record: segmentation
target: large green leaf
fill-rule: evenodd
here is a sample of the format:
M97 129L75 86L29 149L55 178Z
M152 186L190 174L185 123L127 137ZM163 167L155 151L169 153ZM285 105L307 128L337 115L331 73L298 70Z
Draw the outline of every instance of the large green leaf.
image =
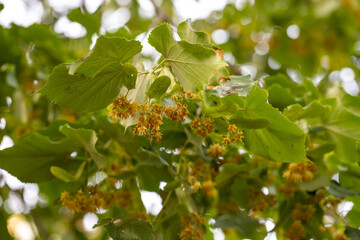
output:
M88 57L84 60L74 64L68 69L64 63L55 67L46 84L40 91L42 93L58 104L71 110L79 112L84 111L94 111L104 108L109 105L112 101L119 93L122 85L129 89L135 88L137 73L136 68L126 61L130 60L132 57L141 51L142 47L139 42L119 37L110 38L102 36L98 40L93 50Z
M149 222L144 220L133 217L128 217L126 218L113 220L111 219L105 219L101 221L93 227L102 226L104 227L111 238L115 240L153 240L155 236L153 229Z
M176 41L172 38L173 30L169 24L162 24L154 29L151 33L148 40L151 45L164 56L164 61L168 63L177 80L184 89L186 91L197 91L202 90L204 86L208 84L211 78L217 70L227 65L215 52L216 51L198 44L194 44L184 41Z
M324 116L323 122L322 126L326 129L329 136L336 146L335 151L342 161L347 162L357 162L359 157L358 156L356 148L356 141L359 141L360 137L360 117L347 110L342 104L339 99L326 99L322 102L332 107L332 111L328 114Z
M102 157L97 151L95 147L97 140L98 139L94 130L90 129L79 128L79 129L72 128L67 124L61 127L60 128L60 132L61 132L70 139L74 141L79 143L90 155L93 160L97 164L98 168L102 168L104 165L104 161Z
M276 161L285 162L298 162L306 160L305 153L305 134L298 126L291 122L276 109L266 102L268 94L266 90L261 89L257 86L254 86L247 97L245 98L244 105L244 112L243 110L244 117L256 119L262 118L267 119L271 124L265 128L244 131L244 143L248 150L253 154Z
M97 41L95 46L93 50L90 54L80 65L75 71L79 73L83 74L88 77L93 77L108 65L124 63L140 52L142 48L140 42L133 40L128 40L124 38L120 37L116 37L110 38L111 37L100 36Z
M136 68L127 63L123 65L116 63L112 63L111 65L107 65L103 70L94 77L85 77L84 75L76 73L74 75L70 75L68 69L65 64L57 65L49 77L48 81L44 87L39 91L58 104L76 112L87 111L94 111L104 108L110 104L115 97L117 97L120 91L120 87L124 85L131 88L135 85L137 74Z
M39 182L53 178L53 176L50 171L50 166L65 166L69 164L70 154L78 149L82 145L70 139L66 139L56 142L50 140L50 139L35 132L27 135L17 144L10 148L0 151L0 168L4 169L24 182Z

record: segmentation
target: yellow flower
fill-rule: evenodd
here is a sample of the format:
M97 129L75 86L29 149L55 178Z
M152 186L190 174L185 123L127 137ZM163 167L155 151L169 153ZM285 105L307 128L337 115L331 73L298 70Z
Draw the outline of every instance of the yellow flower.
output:
M215 145L211 145L209 149L207 151L208 154L214 158L218 158L221 157L226 150L225 147L224 147L219 144L213 144Z
M293 163L289 165L288 170L283 173L283 177L287 179L290 182L304 182L311 181L313 177L313 174L316 173L316 168L315 164L307 162L301 162L298 164Z

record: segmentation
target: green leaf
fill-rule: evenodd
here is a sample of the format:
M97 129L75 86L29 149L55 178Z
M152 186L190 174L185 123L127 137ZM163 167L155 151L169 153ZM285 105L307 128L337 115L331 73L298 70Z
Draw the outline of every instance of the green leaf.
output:
M349 227L351 226L346 226L345 234L349 237L350 237L351 240L360 240L360 230L355 228Z
M326 129L328 134L332 141L336 146L335 150L336 154L340 157L341 161L346 162L357 162L359 158L357 152L356 145L356 141L359 141L360 137L360 117L347 110L342 104L339 99L326 99L322 102L328 105L333 108L330 113L324 116L323 121L322 127Z
M339 99L333 100L329 99L333 108L330 114L326 116L323 125L323 127L332 132L351 139L356 140L360 140L360 116L357 116L351 112L348 111L341 103ZM326 99L325 102L326 104Z
M149 89L146 93L147 97L148 95L150 99L153 98L159 99L167 90L171 83L171 81L169 77L167 76L161 76L157 78L156 78L154 82L152 84Z
M360 99L358 96L354 96L350 95L343 91L342 92L342 96L341 100L344 106L348 111L357 116L360 117Z
M206 47L212 47L208 34L207 34L203 32L195 32L191 29L190 22L191 21L184 21L179 24L177 28L177 32L180 37L183 41L186 41L192 44L200 44Z
M214 50L207 48L199 44L192 44L185 41L176 41L172 38L173 30L169 24L162 24L154 29L150 34L148 41L159 52L163 55L165 62L169 64L177 80L184 89L186 91L197 91L202 90L204 86L208 84L211 78L218 69L227 65L215 52Z
M106 230L110 237L115 240L152 240L156 237L153 229L149 222L144 220L133 217L125 217L127 218L113 220L111 219L106 219L100 222L93 227L103 226Z
M267 91L259 88L258 86L254 86L247 97L245 99L243 117L257 119L262 118L270 121L270 125L265 128L244 131L244 142L247 149L253 154L276 161L285 162L299 162L307 160L305 156L305 133L296 125L283 116L281 114L278 110L273 108L270 104L267 103Z
M75 142L77 142L89 153L91 157L99 168L103 167L105 163L102 157L97 151L95 147L97 140L98 139L94 130L88 129L79 128L79 129L72 128L67 124L61 127L60 128L60 132Z
M181 180L177 179L173 181L168 183L167 184L164 188L164 191L172 191L181 186Z
M231 186L231 195L239 206L242 207L247 207L248 202L249 200L248 196L249 188L246 179L239 177L235 179L235 180Z
M348 196L353 196L357 194L357 192L346 189L341 187L337 182L333 181L331 181L330 186L328 190L329 194L330 193L334 196L340 198L344 198Z
M239 108L239 106L235 103L231 103L227 104L221 105L214 107L208 107L204 105L202 107L202 111L204 114L209 116L213 118L216 118L230 116L237 112Z
M35 132L27 135L17 144L10 148L0 151L0 168L4 169L24 182L39 182L52 179L53 177L50 171L50 166L57 166L64 167L70 164L70 154L78 149L82 145L70 139L65 139L55 142L46 137Z
M87 32L87 36L90 38L92 37L94 33L99 33L101 23L99 14L90 14L86 12L82 12L80 8L71 11L67 16L70 21L77 22L84 26Z
M230 76L231 80L225 81L226 82L221 82L220 85L212 89L213 94L214 94L219 97L224 97L229 95L236 94L240 96L246 96L250 91L253 86L254 86L255 82L251 79L250 75L245 75L247 76Z
M93 50L90 54L85 60L81 62L79 67L74 72L79 73L91 78L95 76L107 66L115 64L118 66L125 62L130 60L134 56L140 52L142 48L140 42L133 40L128 40L124 38L120 37L110 37L100 36L97 40L96 44Z
M46 85L39 91L58 104L71 110L76 112L91 111L102 109L109 105L115 97L117 97L120 91L120 87L124 85L130 87L135 84L137 72L135 68L129 64L121 65L114 63L105 67L99 74L92 78L87 78L79 74L70 75L65 64L58 65L52 72Z
M14 238L10 236L10 235L7 228L7 220L5 215L2 210L1 212L0 210L0 239L5 240L13 240Z
M259 228L260 224L257 219L255 219L242 213L235 213L231 214L228 214L222 215L218 217L215 219L216 223L214 225L215 228L231 228L236 230L243 236L251 236L251 234L255 233L258 226Z
M324 155L325 154L329 152L334 150L336 146L333 144L323 144L314 149L308 150L307 153L306 153L309 158L309 159L316 160L322 160Z
M167 182L172 181L172 178L168 171L168 168L164 166L162 167L157 167L153 165L147 164L141 164L137 166L136 172L139 178L140 182L140 188L144 190L158 192L159 190L159 186L161 181L163 181Z
M257 129L264 128L270 125L270 121L264 118L253 119L251 118L245 118L236 116L236 117L230 119L229 121L231 124L235 124L239 129Z
M286 107L292 104L296 103L295 97L290 90L290 89L282 87L281 85L277 84L272 84L268 89L269 96L268 99L269 103L274 107L280 109L278 110L282 110Z
M4 8L4 4L0 4L0 10L1 12Z
M232 163L228 163L223 165L221 171L220 169L220 173L216 178L216 187L219 189L228 188L233 182L236 177L241 173L246 173L248 169L246 165L244 164L240 165L236 165Z
M286 117L292 121L298 120L304 118L308 118L323 117L329 110L329 108L323 105L318 101L314 100L309 106L303 107L299 104L297 104L291 105L286 108L283 113Z

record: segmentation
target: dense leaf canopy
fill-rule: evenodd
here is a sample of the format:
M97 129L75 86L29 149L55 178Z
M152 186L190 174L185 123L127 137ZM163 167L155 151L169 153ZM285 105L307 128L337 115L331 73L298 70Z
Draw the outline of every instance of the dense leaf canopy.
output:
M185 19L177 8L180 1L140 1L134 0L124 1L106 0L93 10L87 2L63 11L53 7L51 1L38 1L45 10L39 22L25 26L13 24L0 29L0 239L109 239L164 240L311 239L360 239L360 100L359 95L360 53L360 3L355 0L308 1L286 0L219 1L224 3L223 9L211 11L206 18ZM58 27L64 18L82 28L82 33L76 37L60 33ZM123 24L107 24L119 13L130 16ZM0 18L10 5L0 3ZM155 198L160 209L148 208ZM205 1L193 1L195 5Z

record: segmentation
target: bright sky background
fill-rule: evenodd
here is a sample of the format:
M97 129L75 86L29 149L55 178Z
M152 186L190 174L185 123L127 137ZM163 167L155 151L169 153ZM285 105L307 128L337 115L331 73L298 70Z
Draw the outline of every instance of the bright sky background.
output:
M45 10L39 0L0 0L6 6L0 13L0 25L7 27L12 23L26 27L34 23L40 23ZM178 15L184 20L189 18L193 20L207 17L213 10L222 10L228 2L233 2L237 7L241 7L246 1L253 2L254 0L173 0ZM102 21L102 32L109 31L124 26L130 17L130 11L125 7L121 7L115 10L110 10L104 13ZM68 37L77 38L84 36L87 32L80 24L71 22L64 16L59 19L55 25L55 31ZM344 68L339 71L335 71L330 75L330 79L334 81L341 81L346 91L354 95L358 93L358 87L355 80L355 75L352 69L348 68ZM36 204L39 199L37 197L39 190L36 184L24 184L9 174L4 171L0 170L5 174L7 183L14 189L24 188L30 205ZM156 214L162 209L160 196L153 192L142 191L141 196L148 212ZM81 5L81 0L48 0L49 4L60 13L66 14L71 9L77 8ZM143 16L151 17L155 17L155 12L150 0L139 0L141 8L140 11ZM226 42L229 38L229 32L220 29L214 31L212 35L214 42L220 44ZM20 221L18 238L31 240L34 236L29 233L29 227L25 221ZM90 231L99 218L94 214L86 214L84 217L84 227ZM104 0L85 0L86 6L89 12L94 12ZM287 28L287 33L290 38L295 39L299 37L301 33L297 25L292 25ZM0 150L13 146L13 141L6 135L0 145ZM252 75L256 75L256 68L250 65L244 64L241 70ZM5 206L16 210L16 196L11 196L12 201L4 202ZM270 57L268 60L268 65L274 69L280 68L279 63ZM214 229L215 240L223 240L224 236L220 229ZM254 50L259 54L267 53L268 49L268 45L263 45ZM144 54L154 54L153 49L146 43L144 43ZM264 222L268 232L274 227L274 223L269 220ZM277 236L273 233L269 233L265 240L275 240ZM5 128L6 123L3 117L0 121L0 129ZM343 207L345 213L349 211L353 205L349 204ZM119 4L126 5L130 0L117 0ZM145 35L142 35L137 38L147 39ZM29 211L26 209L17 209L23 212ZM3 204L2 199L0 199L0 206ZM232 56L228 55L231 62ZM25 235L21 236L22 231Z

